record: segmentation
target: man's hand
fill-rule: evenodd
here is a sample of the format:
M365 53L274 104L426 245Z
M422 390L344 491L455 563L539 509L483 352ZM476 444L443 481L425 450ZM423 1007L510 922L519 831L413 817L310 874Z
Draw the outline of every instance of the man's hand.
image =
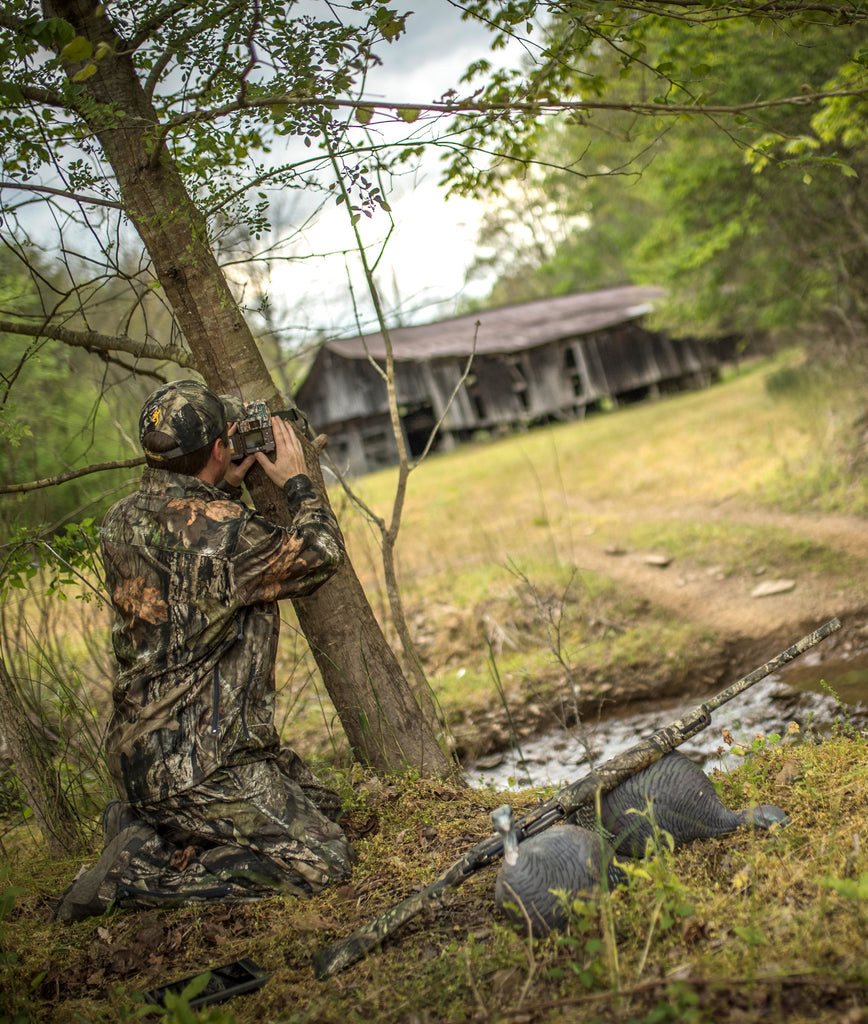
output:
M247 458L255 458L269 477L278 486L282 488L286 481L299 474L306 474L306 467L301 442L289 424L279 417L272 417L271 421L275 442L274 461L260 451Z
M245 476L255 460L254 455L248 455L242 460L238 462L229 461L224 477L225 482L234 487L241 487ZM229 426L228 435L231 436L237 432L237 422L232 422Z

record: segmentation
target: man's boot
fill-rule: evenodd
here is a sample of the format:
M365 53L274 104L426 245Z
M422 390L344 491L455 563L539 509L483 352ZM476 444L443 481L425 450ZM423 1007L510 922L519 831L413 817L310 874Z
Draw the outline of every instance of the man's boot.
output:
M63 895L55 910L54 919L66 923L72 923L89 917L103 914L116 895L119 883L133 858L137 855L144 843L156 835L151 827L138 820L121 830L105 847L99 861L91 868L81 873Z

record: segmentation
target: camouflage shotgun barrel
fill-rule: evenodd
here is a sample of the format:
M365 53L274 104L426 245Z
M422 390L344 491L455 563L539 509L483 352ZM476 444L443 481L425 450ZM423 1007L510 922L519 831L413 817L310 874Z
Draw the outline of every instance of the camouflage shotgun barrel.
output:
M840 628L841 622L835 617L720 693L694 708L681 718L659 729L636 745L604 762L581 779L565 787L518 822L519 842L541 832L562 820L583 805L594 802L598 793L606 793L707 727L713 711L767 676L773 673ZM316 978L323 980L362 958L425 908L430 906L448 890L461 884L465 878L491 863L503 853L501 836L492 835L472 848L428 886L388 910L344 939L321 951L313 958Z

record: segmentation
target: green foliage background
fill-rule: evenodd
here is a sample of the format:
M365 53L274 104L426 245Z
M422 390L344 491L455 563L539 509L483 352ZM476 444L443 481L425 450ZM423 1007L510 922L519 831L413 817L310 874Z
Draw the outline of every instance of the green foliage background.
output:
M804 338L819 326L841 346L857 349L863 346L867 308L864 290L868 212L864 180L868 165L864 101L846 95L815 108L797 104L758 110L752 106L777 94L798 98L824 87L847 89L865 80L868 36L863 25L837 29L802 21L779 33L760 21L733 19L702 27L676 18L640 18L619 46L607 41L581 52L572 82L578 94L597 93L612 104L659 103L660 118L614 109L548 119L536 142L545 170L532 171L518 194L503 184L481 234L477 272L494 269L500 277L490 297L494 303L635 282L667 286L671 297L662 315L666 327L701 336L737 333L753 337ZM686 113L663 117L666 106L692 103L745 108L743 116ZM522 232L536 211L535 227L548 224L548 237ZM552 32L556 40L570 31L566 18Z
M42 339L27 340L0 332L0 480L5 484L29 482L62 475L85 465L139 457L140 453L129 432L135 427L136 390L114 391L109 372L85 352ZM57 487L41 488L17 495L3 495L0 540L7 540L20 529L58 529L67 521L99 514L130 479L131 470L116 470L72 480ZM8 250L0 250L0 309L13 310L18 317L38 323L45 307L33 277Z

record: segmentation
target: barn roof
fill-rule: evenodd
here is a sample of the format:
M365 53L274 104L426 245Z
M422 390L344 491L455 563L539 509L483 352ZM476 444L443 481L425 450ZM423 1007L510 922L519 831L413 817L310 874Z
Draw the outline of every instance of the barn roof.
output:
M649 286L625 286L598 291L536 300L522 304L487 310L423 325L393 328L390 332L394 357L403 361L421 361L443 357L468 355L475 350L476 354L502 354L524 350L572 336L583 335L635 319L650 312L654 302L664 294L662 289ZM381 332L325 342L326 348L347 359L381 358L386 354Z

